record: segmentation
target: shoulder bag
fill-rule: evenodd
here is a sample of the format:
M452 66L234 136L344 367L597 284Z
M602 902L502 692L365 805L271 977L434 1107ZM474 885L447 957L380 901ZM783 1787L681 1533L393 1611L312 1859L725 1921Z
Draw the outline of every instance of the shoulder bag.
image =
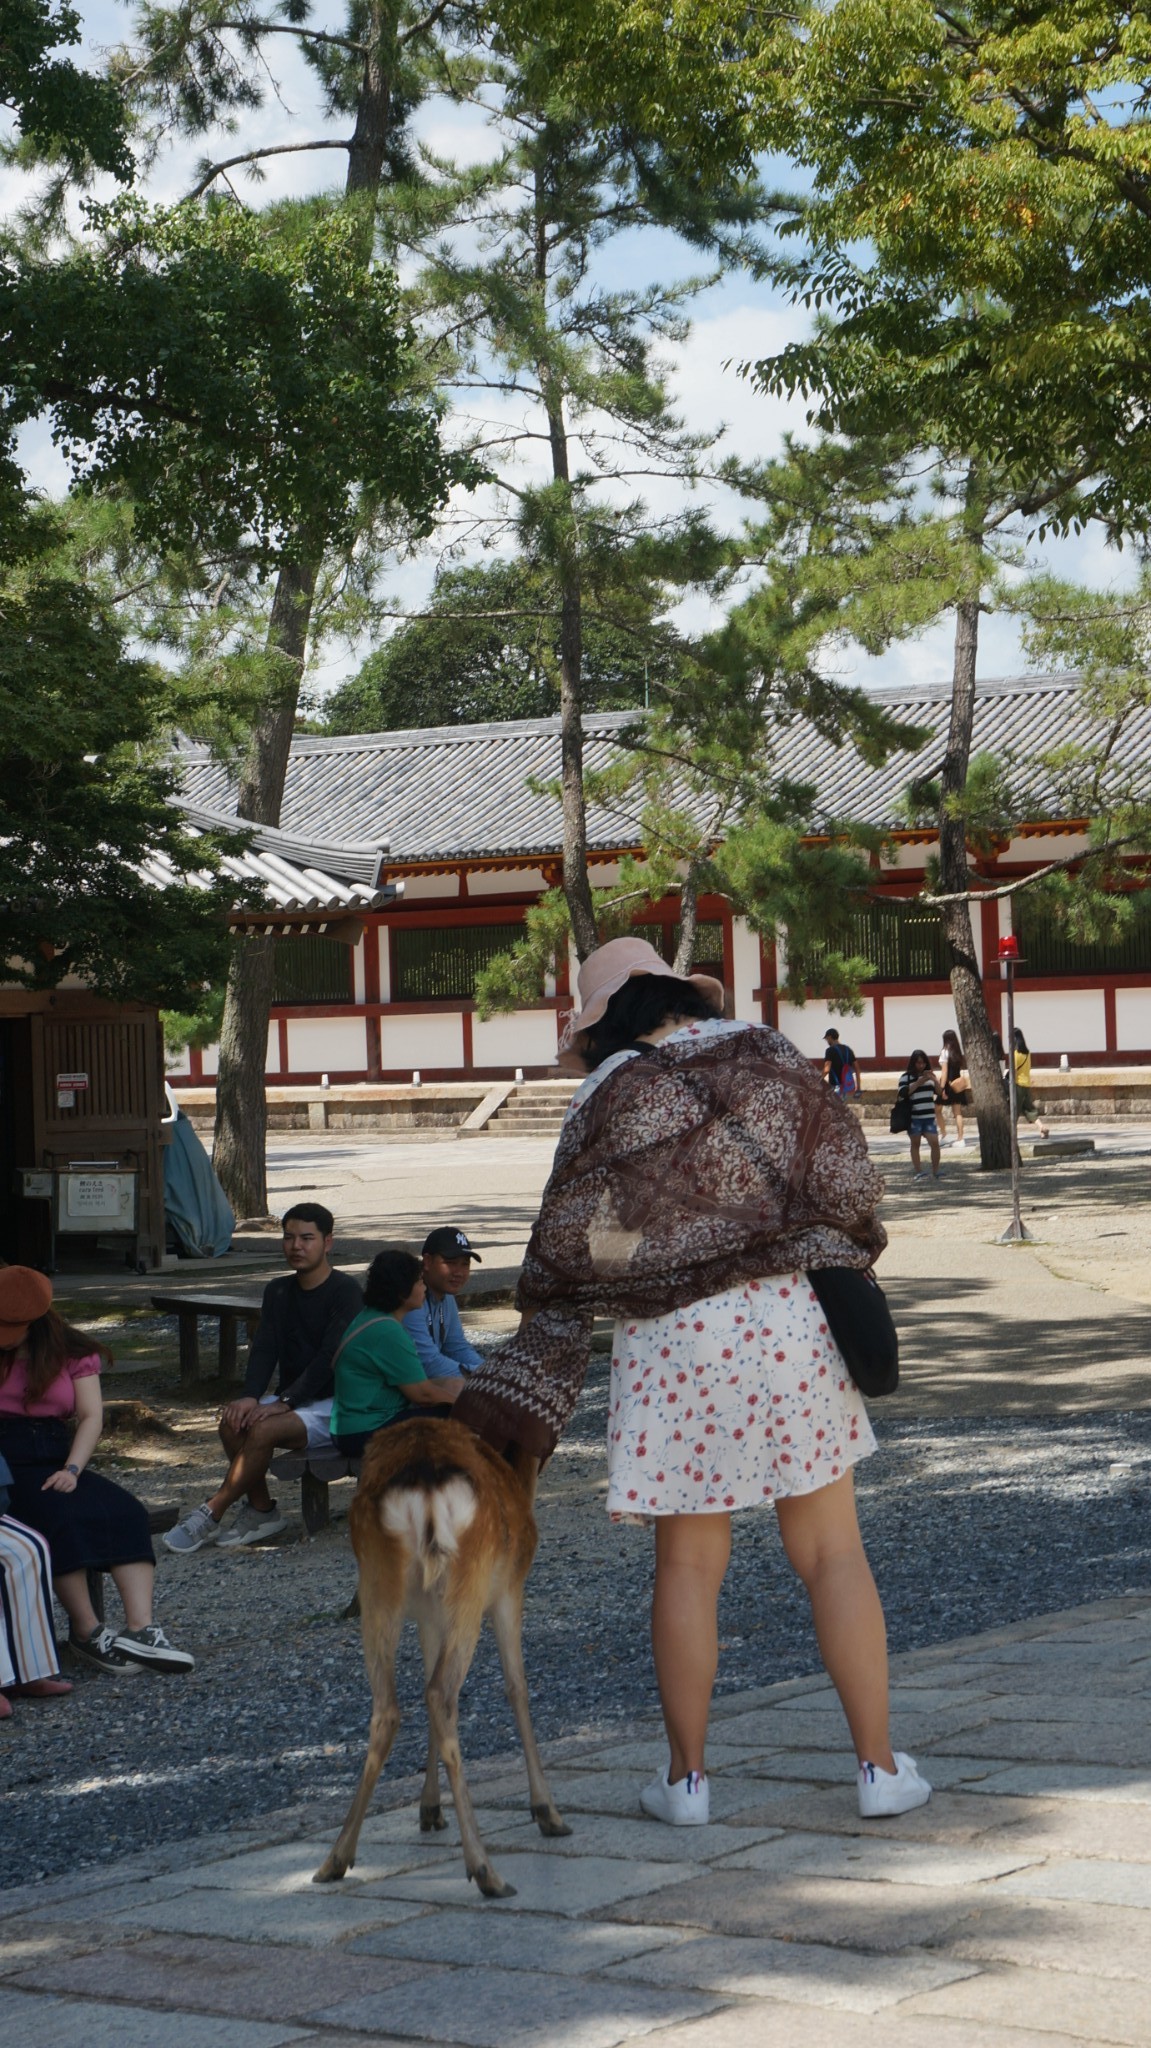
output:
M871 1268L827 1267L808 1271L808 1278L826 1318L829 1327L855 1385L867 1398L877 1398L896 1390L899 1378L898 1337L886 1297Z

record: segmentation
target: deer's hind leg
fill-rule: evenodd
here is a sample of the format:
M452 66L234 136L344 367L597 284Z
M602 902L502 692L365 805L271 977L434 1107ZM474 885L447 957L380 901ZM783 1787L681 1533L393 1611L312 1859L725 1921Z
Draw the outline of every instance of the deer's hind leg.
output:
M482 1612L456 1613L450 1633L445 1633L436 1665L426 1687L426 1698L432 1737L448 1773L463 1849L467 1875L475 1880L484 1897L512 1897L516 1889L500 1877L480 1837L463 1768L458 1731L458 1696L473 1658L480 1631Z
M523 1591L522 1582L500 1594L491 1607L490 1617L499 1653L507 1698L512 1708L524 1754L529 1783L530 1811L542 1834L547 1837L565 1837L572 1832L558 1812L548 1785L534 1736L522 1650L522 1623Z
M362 1629L366 1665L371 1686L373 1704L367 1753L362 1774L335 1845L313 1878L313 1883L339 1881L354 1864L359 1833L381 1771L393 1745L401 1722L395 1679L396 1657L404 1620L402 1568L398 1585L391 1583L396 1577L396 1560L374 1558L361 1566Z
M439 1753L430 1714L428 1718L428 1747L425 1779L420 1798L419 1823L421 1834L443 1830L448 1826L442 1807L439 1777ZM430 1682L443 1648L442 1612L437 1608L435 1615L422 1605L416 1614L426 1685Z

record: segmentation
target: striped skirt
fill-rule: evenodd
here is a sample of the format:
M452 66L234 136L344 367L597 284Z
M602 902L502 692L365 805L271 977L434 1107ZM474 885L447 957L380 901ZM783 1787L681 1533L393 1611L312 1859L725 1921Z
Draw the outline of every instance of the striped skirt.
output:
M59 1665L52 1621L52 1593L48 1544L42 1536L8 1515L0 1515L0 1688L58 1675Z

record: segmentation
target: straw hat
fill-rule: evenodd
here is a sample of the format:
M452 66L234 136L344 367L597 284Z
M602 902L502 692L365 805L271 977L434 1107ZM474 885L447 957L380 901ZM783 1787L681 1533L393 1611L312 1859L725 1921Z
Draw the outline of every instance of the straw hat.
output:
M30 1324L45 1315L52 1304L53 1292L50 1280L39 1271L19 1265L10 1265L0 1269L0 1350L14 1349L24 1341Z
M676 973L648 941L636 937L626 936L609 941L590 955L581 966L577 980L580 1008L571 1018L562 1038L561 1051L570 1051L579 1035L601 1020L612 997L633 977L644 975L664 977L680 983L689 982L714 1004L717 1015L723 1012L724 988L714 977L702 974L681 975Z

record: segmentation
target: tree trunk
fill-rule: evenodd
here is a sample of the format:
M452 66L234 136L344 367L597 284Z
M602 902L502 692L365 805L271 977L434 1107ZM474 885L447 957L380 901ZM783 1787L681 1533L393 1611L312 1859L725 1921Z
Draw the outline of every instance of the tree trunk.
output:
M566 503L556 568L560 589L560 672L561 778L563 885L576 952L581 964L599 943L589 875L583 771L582 688L582 592L577 517L571 491L569 457L562 389L549 362L542 360L536 365L547 417L554 483L563 486ZM539 294L541 322L546 319L548 245L545 179L536 173L535 280Z
M977 961L969 901L941 905L941 916L951 955L950 981L959 1033L970 1076L977 1114L982 1169L1009 1169L1012 1141L1008 1109L986 1009ZM941 780L940 847L940 893L964 892L970 885L964 818L949 815L948 798L961 795L966 785L973 729L983 541L981 531L972 531L970 541L973 559L970 592L957 605L951 717ZM976 482L969 476L967 499L969 513L973 508Z
M690 973L693 965L698 922L698 890L699 872L697 864L693 861L689 866L682 885L681 894L680 936L673 965L676 973L686 978Z
M243 939L236 943L230 964L219 1055L213 1165L238 1216L262 1216L267 1212L265 1082L267 1037L274 973L274 941ZM284 562L277 579L266 643L275 671L266 702L253 731L238 793L239 817L278 826L298 702L319 563L307 559ZM391 80L396 67L397 11L394 0L371 0L368 29L369 48L360 85L345 184L346 194L365 196L363 247L365 268L372 261L376 212L374 201L384 173L392 103Z
M244 937L234 943L230 964L219 1053L213 1166L238 1219L263 1219L268 1213L265 1148L267 1116L265 1082L268 1029L274 975L276 939L268 937Z
M257 1218L267 1214L266 1157L266 1064L268 1025L273 989L275 940L243 937L234 942L228 977L218 1066L213 1166L237 1216ZM278 675L252 734L238 792L239 817L278 826L304 661L316 572L314 565L285 564L277 580L265 647Z

